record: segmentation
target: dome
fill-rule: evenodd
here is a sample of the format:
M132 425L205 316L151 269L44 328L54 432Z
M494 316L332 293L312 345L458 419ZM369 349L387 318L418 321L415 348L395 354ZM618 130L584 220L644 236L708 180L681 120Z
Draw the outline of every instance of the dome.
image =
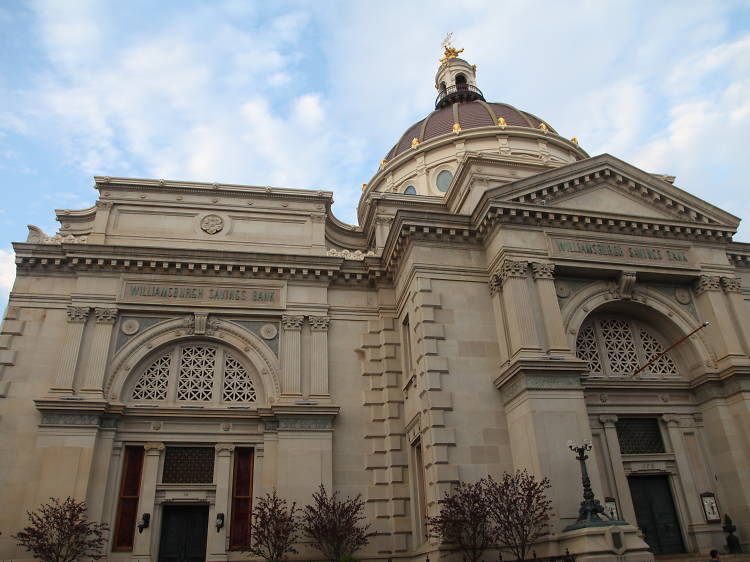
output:
M488 102L481 99L467 102L453 103L437 109L421 120L410 127L406 131L385 157L385 161L389 161L412 147L412 143L415 138L421 143L446 134L455 132L454 125L458 124L462 131L484 127L498 127L498 119L503 118L509 127L522 127L538 129L543 122L549 132L556 133L554 129L534 115L520 110L508 104Z

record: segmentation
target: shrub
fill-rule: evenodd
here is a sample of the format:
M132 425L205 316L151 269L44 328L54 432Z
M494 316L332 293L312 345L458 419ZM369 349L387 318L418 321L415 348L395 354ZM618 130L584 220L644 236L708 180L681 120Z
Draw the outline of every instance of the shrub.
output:
M50 498L50 503L44 504L35 512L26 512L31 524L12 536L18 544L44 562L74 562L83 558L98 560L104 556L102 551L105 545L105 534L108 530L107 524L88 521L86 513L86 504L69 497L61 502L56 498Z
M315 547L330 561L337 562L350 557L358 550L369 543L367 530L370 526L364 524L364 502L359 495L354 498L339 499L338 491L329 495L322 483L317 491L313 495L313 500L312 504L305 506L301 519L301 526L304 533L311 538Z
M286 500L278 497L276 490L260 498L252 511L250 523L250 544L247 551L269 562L278 562L283 561L287 553L297 553L293 546L297 538L297 514L298 510L295 502L289 507Z

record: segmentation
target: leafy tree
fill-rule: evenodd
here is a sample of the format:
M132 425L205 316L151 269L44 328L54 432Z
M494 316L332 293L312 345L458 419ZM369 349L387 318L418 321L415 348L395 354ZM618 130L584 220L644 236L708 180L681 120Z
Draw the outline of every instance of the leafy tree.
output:
M290 508L285 499L279 498L275 489L259 499L252 511L250 523L250 544L247 549L251 553L269 562L279 562L284 560L286 554L298 552L293 546L297 538L297 510L296 503L292 503Z
M360 548L369 544L368 534L369 524L365 525L364 502L359 495L354 498L339 499L339 492L329 495L322 483L317 491L313 495L313 503L304 507L301 522L301 526L304 533L311 538L315 547L330 561L337 562L345 558L349 558Z
M44 562L74 562L83 558L97 560L104 557L105 533L109 530L107 524L89 521L86 514L86 504L69 497L61 502L56 498L50 498L50 503L41 505L36 512L26 512L31 524L11 537L17 540L17 545L23 547Z
M439 514L435 517L430 517L427 522L432 534L449 543L455 543L469 562L477 562L482 556L486 549L495 545L498 540L498 531L492 520L492 506L491 485L494 481L483 479L475 483L460 483L453 489L445 493L444 497L439 501L440 507Z
M501 481L495 481L490 478L488 484L492 518L497 529L499 541L508 547L519 560L523 561L533 544L544 532L551 513L551 502L546 496L545 491L551 487L547 477L539 481L525 470L516 470L514 475L505 473Z

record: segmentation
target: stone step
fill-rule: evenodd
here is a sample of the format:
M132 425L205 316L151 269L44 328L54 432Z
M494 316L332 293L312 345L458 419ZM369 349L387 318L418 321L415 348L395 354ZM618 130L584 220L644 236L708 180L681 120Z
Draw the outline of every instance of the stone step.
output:
M655 556L655 562L708 562L710 558L708 554L702 555L694 553L688 553L681 555L675 555ZM735 555L723 554L719 555L721 562L750 562L750 554L739 554Z

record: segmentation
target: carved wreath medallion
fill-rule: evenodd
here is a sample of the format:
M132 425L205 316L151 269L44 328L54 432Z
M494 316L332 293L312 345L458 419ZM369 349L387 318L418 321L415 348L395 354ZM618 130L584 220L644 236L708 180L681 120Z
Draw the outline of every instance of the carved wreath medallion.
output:
M200 224L202 230L211 235L215 234L223 230L224 226L224 222L222 218L218 215L210 214L203 217Z

